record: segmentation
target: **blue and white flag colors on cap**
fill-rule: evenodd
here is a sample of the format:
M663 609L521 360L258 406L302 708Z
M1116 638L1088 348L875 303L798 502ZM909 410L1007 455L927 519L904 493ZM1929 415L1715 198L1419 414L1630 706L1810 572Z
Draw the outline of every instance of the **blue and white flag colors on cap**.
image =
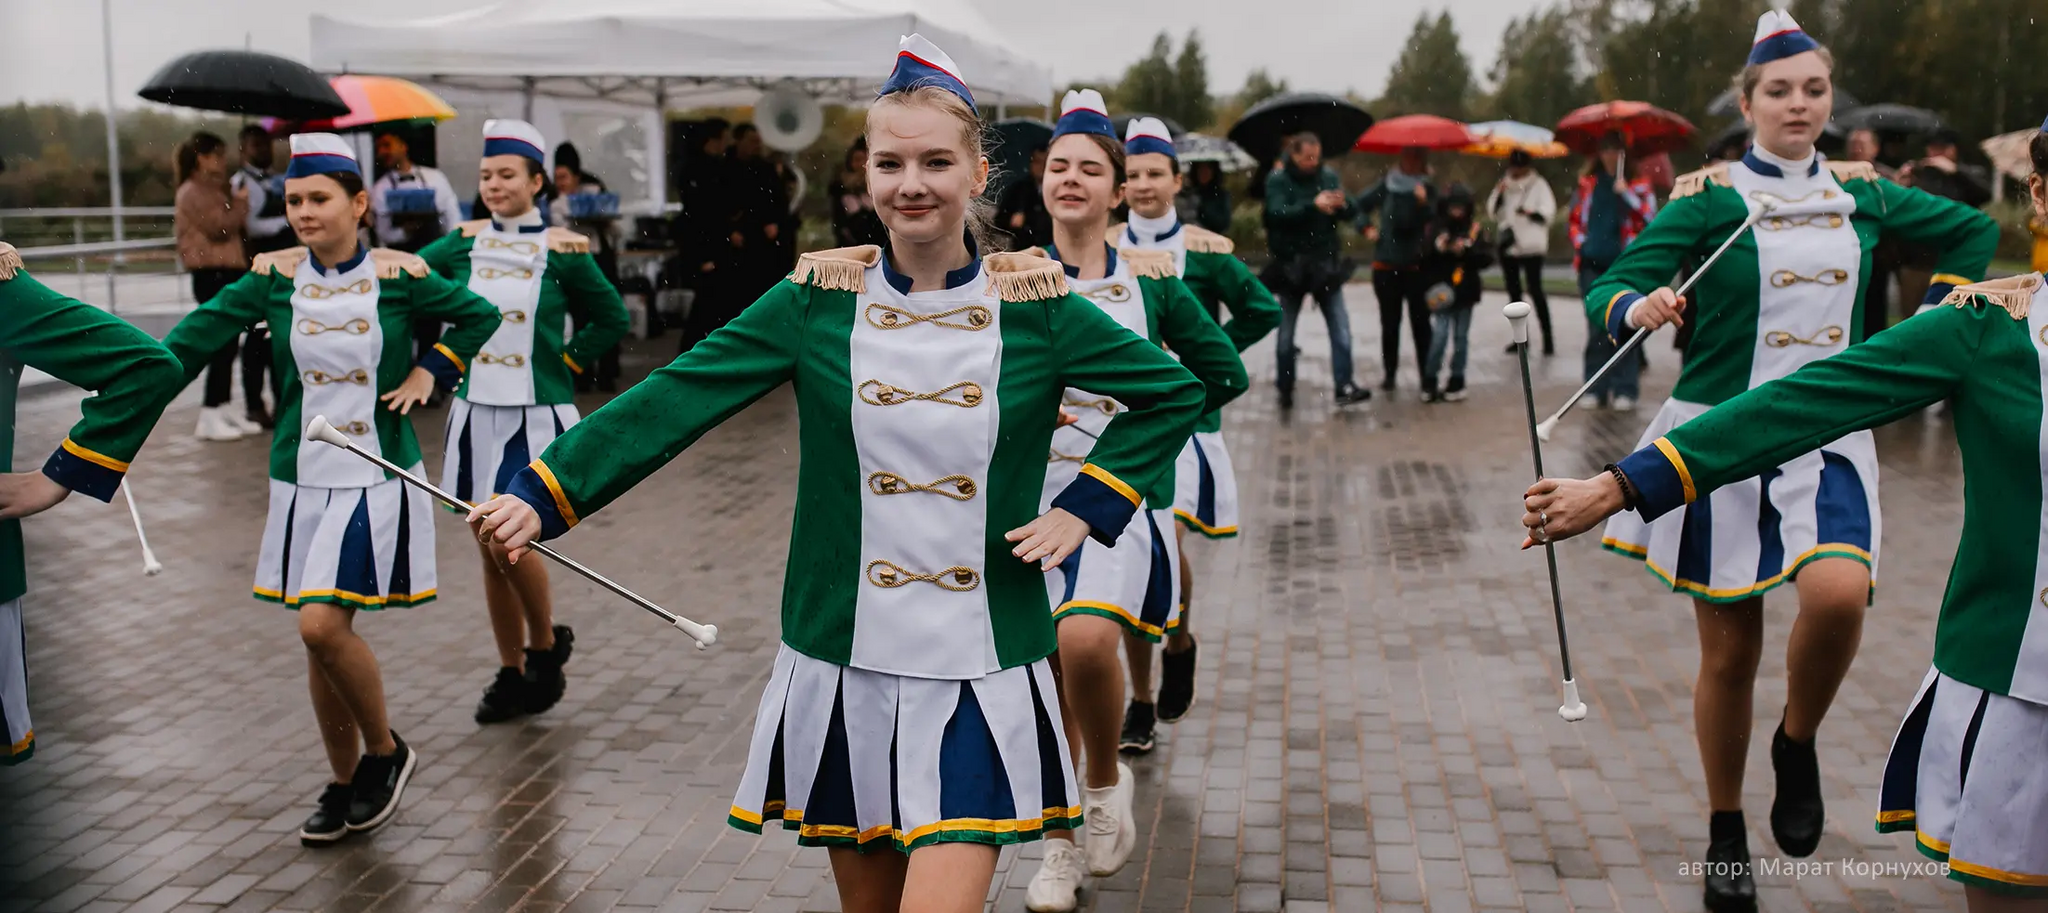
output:
M1819 49L1820 44L1802 30L1788 13L1776 8L1765 13L1759 18L1752 50L1747 61L1748 65L1756 66Z
M1152 117L1139 117L1131 120L1126 130L1125 145L1127 155L1149 154L1153 153L1166 155L1170 158L1178 158L1169 128L1160 119Z
M484 129L483 159L501 155L516 155L531 159L537 163L545 164L544 138L538 129L525 121L509 119L495 119L486 121Z
M330 133L302 133L291 136L291 160L286 172L286 178L297 178L329 173L350 172L362 175L350 144L343 137Z
M1112 122L1106 112L1107 107L1101 94L1093 89L1069 90L1062 99L1061 114L1054 128L1054 139L1068 134L1081 133L1102 135L1114 140L1119 140Z
M978 114L974 99L958 67L946 53L920 34L901 37L893 71L878 93L878 97L926 86L934 86L955 94Z

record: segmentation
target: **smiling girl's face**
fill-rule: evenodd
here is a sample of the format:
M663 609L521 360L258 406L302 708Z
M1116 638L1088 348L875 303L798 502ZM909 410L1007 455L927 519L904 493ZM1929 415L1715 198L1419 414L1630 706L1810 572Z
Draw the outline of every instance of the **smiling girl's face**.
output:
M1054 221L1070 225L1088 225L1098 220L1105 223L1109 212L1121 201L1123 189L1119 166L1105 146L1089 134L1074 133L1059 137L1050 146L1046 171L1041 186L1044 201Z
M1790 159L1802 159L1809 155L1832 114L1833 94L1830 63L1818 51L1809 51L1764 64L1760 68L1755 86L1741 98L1743 115L1753 126L1757 143L1776 155Z
M316 250L327 249L355 240L355 230L368 206L368 195L363 192L349 193L339 181L325 173L287 179L284 190L287 217L301 243Z
M914 100L880 104L868 113L867 185L878 214L894 240L912 243L928 243L961 237L969 202L985 189L989 163L971 150L967 134L972 119L963 120L962 112L948 111L943 101Z

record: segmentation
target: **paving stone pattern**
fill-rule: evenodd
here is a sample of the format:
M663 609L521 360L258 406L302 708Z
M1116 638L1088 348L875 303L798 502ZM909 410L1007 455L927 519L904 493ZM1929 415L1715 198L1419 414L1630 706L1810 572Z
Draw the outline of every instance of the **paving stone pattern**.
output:
M480 591L480 560L452 517L439 525L440 602L360 619L383 665L393 722L424 759L403 810L381 833L322 851L299 847L294 832L327 776L310 715L294 615L248 597L266 500L264 441L206 445L191 439L197 390L181 399L135 466L134 483L166 573L145 579L124 508L77 497L30 524L29 652L40 747L32 763L0 771L0 911L823 911L838 909L824 854L725 827L758 696L771 668L796 461L792 398L781 390L731 421L560 544L565 551L723 633L709 652L575 576L555 574L559 617L579 632L567 699L540 719L482 728L469 715L495 664ZM1700 909L1698 878L1681 870L1706 849L1706 807L1689 715L1696 651L1690 610L1638 568L1581 540L1559 549L1575 658L1592 716L1576 726L1558 719L1558 656L1541 555L1517 552L1517 497L1531 476L1522 398L1495 296L1474 320L1470 402L1420 405L1409 352L1399 393L1341 413L1332 408L1321 321L1302 320L1303 384L1292 416L1276 411L1270 339L1247 354L1258 388L1228 412L1227 433L1245 495L1244 537L1201 544L1192 622L1204 645L1198 708L1135 767L1141 841L1129 867L1086 891L1083 908L1101 913ZM1960 462L1943 422L1914 417L1880 433L1887 540L1880 586L1858 661L1820 738L1831 819L1814 876L1767 872L1759 881L1766 911L1961 910L1960 890L1937 877L1874 876L1840 866L1917 862L1906 841L1873 833L1876 787L1891 734L1932 654L1932 623L1960 522ZM1548 450L1552 472L1586 474L1627 451L1675 375L1678 354L1656 339L1642 413L1574 413ZM1772 598L1747 796L1754 852L1770 861L1768 741L1783 695L1790 595ZM75 394L61 391L24 402L18 421L19 467L36 465L76 414ZM1560 355L1537 361L1540 402L1547 410L1576 386L1584 324L1569 300L1557 302ZM1005 851L990 909L1019 912L1038 849ZM1378 336L1370 290L1351 288L1362 383L1379 381ZM644 374L673 350L674 337L633 345L626 370ZM442 413L418 420L436 468Z

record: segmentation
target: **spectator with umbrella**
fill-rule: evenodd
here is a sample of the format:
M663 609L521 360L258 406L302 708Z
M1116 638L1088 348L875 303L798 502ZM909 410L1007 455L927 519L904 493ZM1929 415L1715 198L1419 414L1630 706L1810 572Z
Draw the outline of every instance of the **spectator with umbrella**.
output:
M1330 337L1332 382L1338 406L1367 401L1372 395L1354 384L1349 315L1341 292L1352 266L1342 259L1337 224L1354 220L1358 211L1343 190L1337 172L1322 164L1322 141L1314 132L1302 132L1287 140L1285 162L1266 176L1264 208L1272 261L1261 278L1280 303L1282 314L1278 339L1277 382L1281 409L1292 408L1296 373L1295 333L1305 298L1313 297L1322 313Z
M1432 219L1438 195L1431 183L1426 153L1432 149L1458 149L1472 145L1476 138L1459 122L1429 115L1410 115L1377 122L1355 141L1353 150L1399 155L1398 165L1355 201L1367 237L1375 243L1372 266L1373 286L1380 314L1383 379L1379 389L1392 392L1396 386L1400 348L1400 331L1405 307L1424 391L1431 389L1423 363L1431 345L1430 308L1425 296L1430 284L1422 263L1428 243L1424 229ZM1369 221L1377 213L1377 224Z
M1574 249L1574 266L1582 299L1590 302L1589 291L1656 214L1656 197L1647 180L1634 176L1627 163L1628 145L1622 134L1613 131L1600 139L1597 154L1588 158L1571 201L1568 230ZM1639 361L1625 358L1591 392L1599 407L1632 412L1639 396L1638 379ZM1589 315L1589 331L1584 352L1583 378L1590 381L1617 350L1618 343L1607 334L1599 320Z

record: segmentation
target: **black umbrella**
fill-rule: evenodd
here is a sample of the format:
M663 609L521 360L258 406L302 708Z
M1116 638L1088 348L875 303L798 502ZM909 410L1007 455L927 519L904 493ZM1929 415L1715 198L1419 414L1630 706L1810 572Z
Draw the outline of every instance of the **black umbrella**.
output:
M1709 103L1706 109L1707 115L1715 117L1740 117L1739 89L1731 87ZM1837 86L1834 91L1834 111L1844 112L1862 105L1853 95Z
M1000 199L1004 192L1018 180L1029 180L1029 165L1032 152L1046 145L1052 137L1053 126L1040 120L1018 117L995 122L988 127L991 140L987 154L995 174L985 194L993 199Z
M1159 115L1140 112L1136 113L1119 115L1112 118L1112 124L1118 136L1122 137L1127 135L1129 122L1139 117L1154 117L1163 122L1167 128L1171 139L1178 141L1186 132L1182 125L1171 119Z
M1937 133L1944 127L1941 118L1933 112L1926 109L1896 104L1882 103L1860 107L1837 116L1834 122L1845 130L1869 129L1879 133L1915 135Z
M197 51L172 61L159 70L137 94L148 100L197 109L299 120L341 117L351 111L325 78L299 62L266 53L236 50Z
M1313 132L1320 138L1324 157L1333 158L1347 153L1362 134L1374 124L1374 118L1367 111L1342 98L1318 93L1291 93L1272 97L1253 106L1229 131L1228 137L1263 166L1269 166L1278 156L1287 137L1300 132Z

